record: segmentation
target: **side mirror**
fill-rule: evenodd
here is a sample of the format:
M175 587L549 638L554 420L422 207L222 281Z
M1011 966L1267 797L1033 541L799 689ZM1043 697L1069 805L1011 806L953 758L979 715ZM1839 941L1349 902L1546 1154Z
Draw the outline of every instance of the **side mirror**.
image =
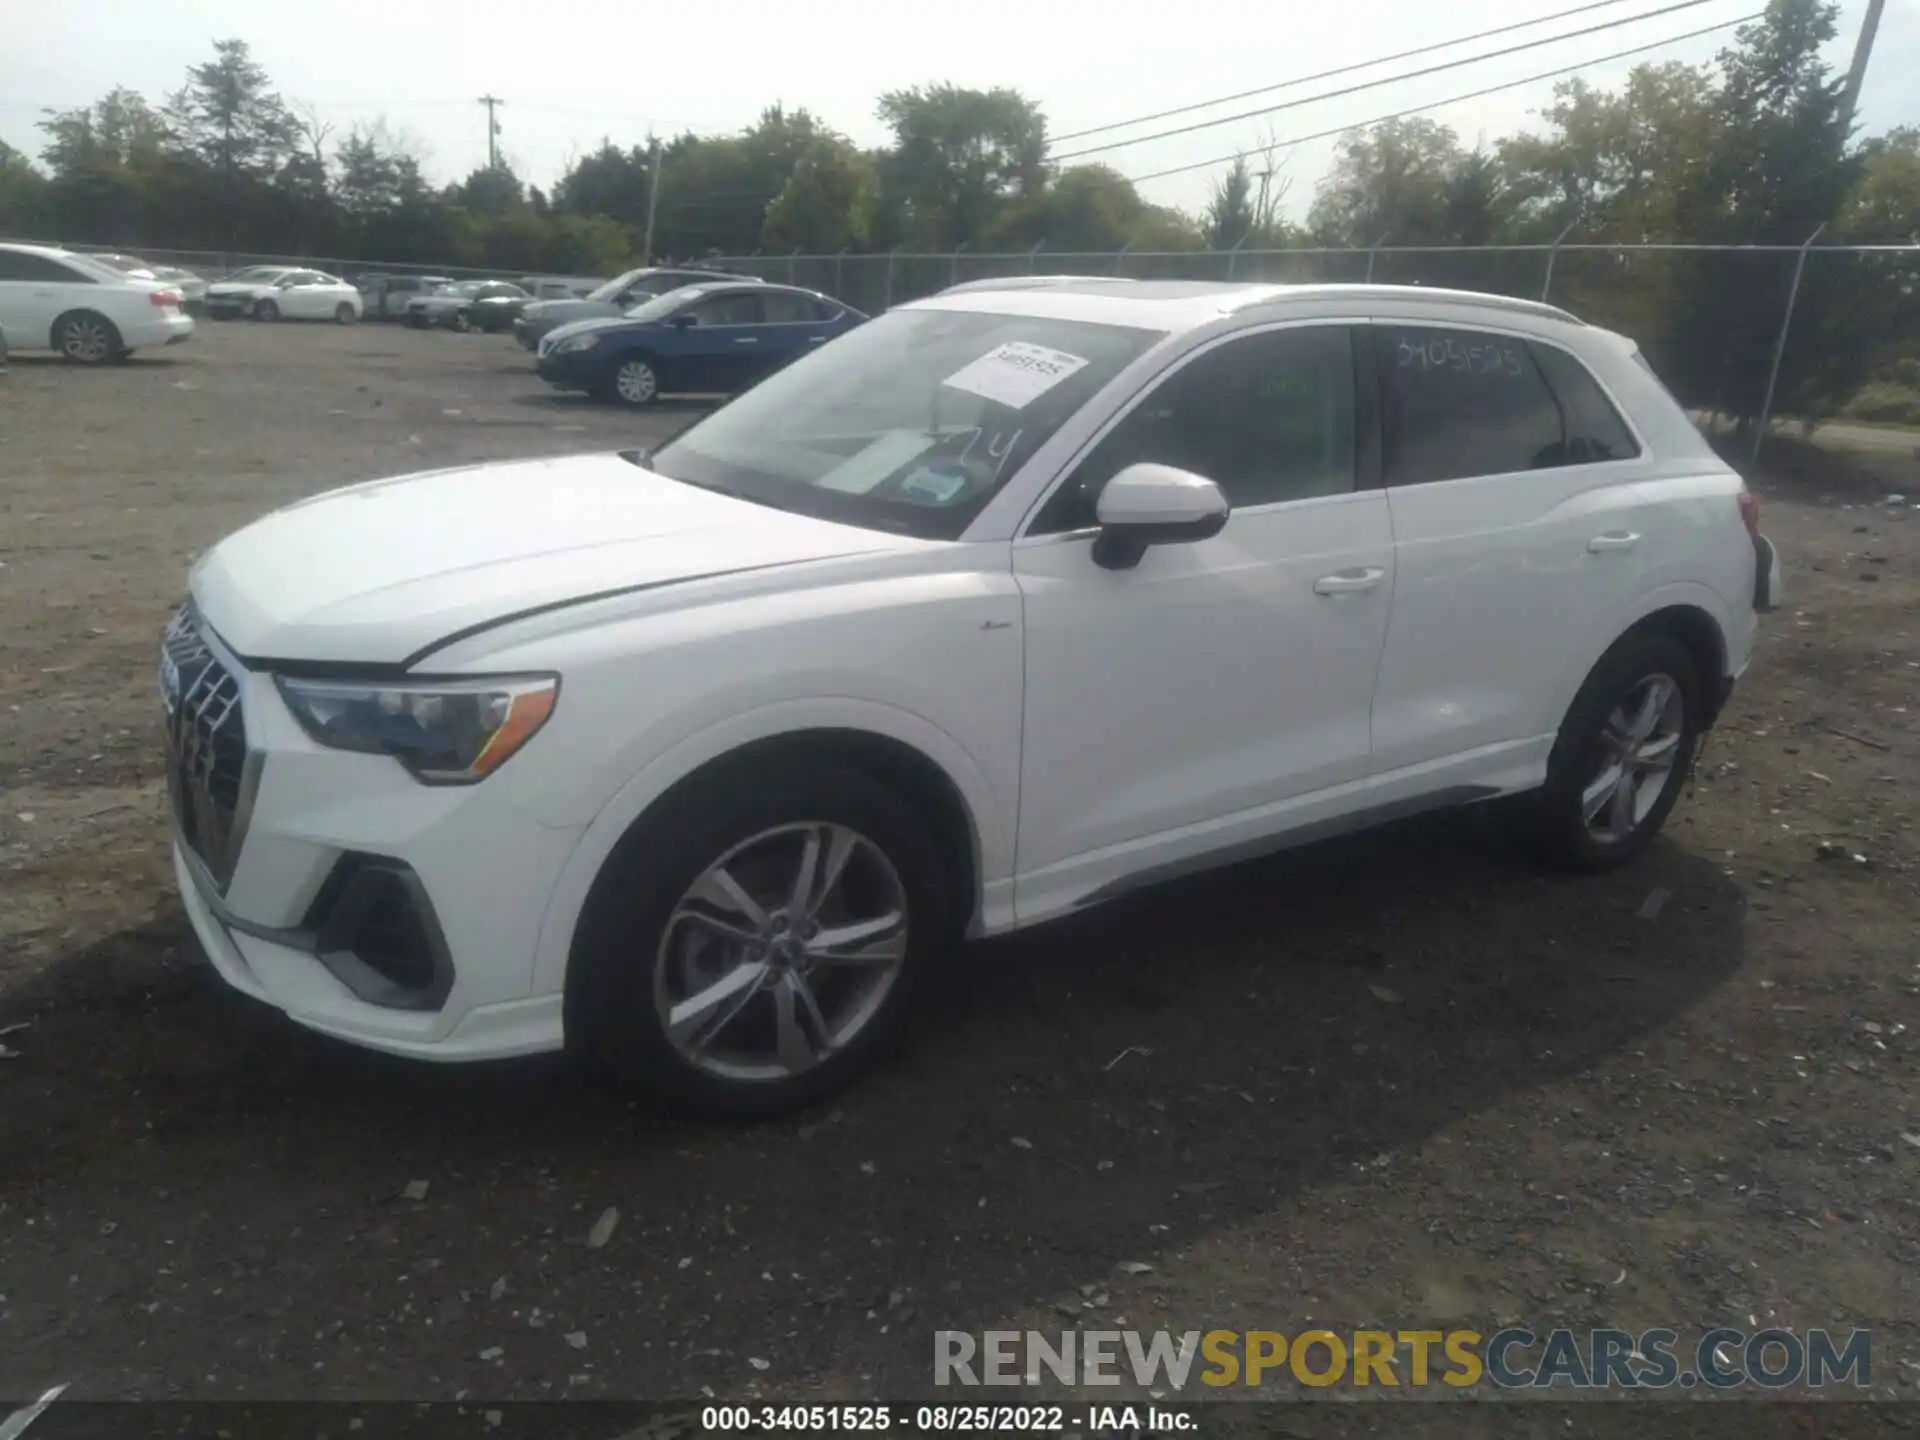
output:
M683 311L671 317L668 323L672 328L681 329L692 328L697 322L696 318L692 313Z
M1229 518L1230 506L1217 484L1203 476L1166 465L1142 462L1129 465L1113 476L1101 490L1095 510L1100 529L1092 551L1095 562L1106 569L1130 569L1137 565L1150 545L1199 542L1219 534Z

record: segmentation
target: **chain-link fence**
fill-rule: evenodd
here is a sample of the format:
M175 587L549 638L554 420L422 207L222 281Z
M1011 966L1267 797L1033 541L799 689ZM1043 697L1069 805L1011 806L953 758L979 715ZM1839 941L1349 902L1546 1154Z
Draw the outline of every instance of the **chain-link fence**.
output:
M1906 353L1920 362L1920 244L1844 246L1809 243L1805 246L1566 243L1513 245L1152 252L981 252L717 256L709 264L815 289L871 314L967 281L1032 274L1285 283L1373 283L1457 288L1543 300L1633 337L1688 404L1701 410L1758 419L1754 437L1765 433L1776 395L1803 398L1804 407L1833 411L1861 384L1872 384L1873 360Z
M370 274L441 276L456 279L515 279L534 272L407 262L393 262L307 255L298 256L238 251L185 250L144 247L110 247L91 243L36 240L28 243L49 245L79 253L131 253L153 264L185 268L213 281L246 267L273 265L316 269L351 280Z

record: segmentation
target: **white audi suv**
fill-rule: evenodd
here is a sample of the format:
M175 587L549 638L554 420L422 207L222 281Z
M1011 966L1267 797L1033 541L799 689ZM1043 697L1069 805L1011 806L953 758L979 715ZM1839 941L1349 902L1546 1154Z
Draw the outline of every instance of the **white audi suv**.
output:
M898 1032L917 983L958 941L1033 925L1161 877L1421 809L1511 797L1549 855L1582 869L1623 863L1659 831L1781 585L1754 501L1627 340L1540 303L1424 288L1066 280L950 293L894 309L765 380L658 449L446 470L343 488L276 511L223 541L197 563L161 650L178 878L194 928L225 979L316 1030L412 1057L460 1061L574 1047L665 1100L708 1113L768 1114L810 1103L869 1066Z

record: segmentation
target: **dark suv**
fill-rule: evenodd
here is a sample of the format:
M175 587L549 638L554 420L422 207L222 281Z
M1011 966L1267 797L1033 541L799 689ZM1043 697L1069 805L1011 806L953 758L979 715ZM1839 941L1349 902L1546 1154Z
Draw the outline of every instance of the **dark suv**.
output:
M590 319L616 319L648 300L689 285L722 281L757 282L757 277L718 270L689 267L645 267L631 270L608 281L581 299L542 301L527 305L512 327L517 340L529 351L537 350L540 338L559 325Z

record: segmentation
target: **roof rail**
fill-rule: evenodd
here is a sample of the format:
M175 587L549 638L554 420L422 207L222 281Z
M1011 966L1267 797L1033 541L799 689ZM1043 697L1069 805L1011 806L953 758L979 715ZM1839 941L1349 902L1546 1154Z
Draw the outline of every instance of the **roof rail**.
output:
M1299 298L1302 292L1326 292L1344 299L1374 299L1385 301L1443 304L1467 304L1554 319L1583 327L1588 323L1571 312L1545 302L1493 293L1416 285L1328 282L1287 286L1273 294L1250 297L1243 308Z
M1045 288L1049 286L1076 283L1133 283L1134 277L1106 275L1054 274L1021 274L1005 276L981 278L948 286L936 293L941 295L996 290L1020 290Z

